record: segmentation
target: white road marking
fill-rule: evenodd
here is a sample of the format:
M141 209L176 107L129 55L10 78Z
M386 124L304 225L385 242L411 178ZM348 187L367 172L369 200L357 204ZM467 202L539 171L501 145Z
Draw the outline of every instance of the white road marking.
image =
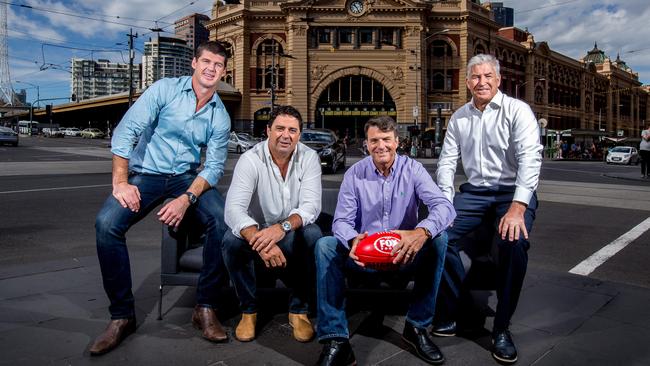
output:
M627 232L586 259L569 271L571 273L587 276L606 261L639 237L650 228L650 216L648 218Z
M37 192L48 191L67 190L76 189L91 188L104 187L111 186L111 184L101 184L97 185L74 186L66 187L58 187L48 188L32 189L24 190L4 191L0 191L0 194L5 194L24 193Z

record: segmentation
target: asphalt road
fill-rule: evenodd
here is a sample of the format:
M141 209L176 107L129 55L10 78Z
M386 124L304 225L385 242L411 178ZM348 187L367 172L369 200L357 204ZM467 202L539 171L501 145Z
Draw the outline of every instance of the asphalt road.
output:
M106 197L110 194L110 154L107 140L85 140L78 138L50 139L33 137L21 139L19 148L0 146L0 265L36 263L57 259L82 257L95 254L94 239L94 218ZM566 272L649 217L650 213L650 181L612 178L611 176L633 176L639 169L633 166L610 166L600 162L566 162L544 161L539 192L540 206L531 239L530 266L561 272ZM591 277L650 288L650 233L646 231L594 271ZM159 247L161 227L151 214L128 233L128 246L132 252ZM323 177L324 187L338 187L344 171ZM222 184L228 184L238 155L230 154ZM433 174L436 162L426 158L423 162Z

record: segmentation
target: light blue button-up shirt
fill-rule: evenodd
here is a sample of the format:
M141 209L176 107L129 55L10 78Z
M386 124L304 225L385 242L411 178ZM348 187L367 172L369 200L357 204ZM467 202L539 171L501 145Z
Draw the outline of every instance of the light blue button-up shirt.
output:
M198 111L196 111L197 99L192 87L191 77L167 78L159 80L148 88L126 113L115 130L112 140L112 153L129 160L129 171L146 174L163 174L176 175L195 170L201 165L201 148L207 146L204 168L198 175L206 180L211 186L215 186L223 174L224 164L227 157L227 146L230 130L230 117L218 95L214 94L211 100Z

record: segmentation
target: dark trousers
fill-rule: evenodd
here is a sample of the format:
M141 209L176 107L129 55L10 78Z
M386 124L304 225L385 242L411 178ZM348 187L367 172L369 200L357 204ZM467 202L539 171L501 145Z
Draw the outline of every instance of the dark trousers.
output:
M95 226L97 251L101 270L104 288L110 301L109 309L112 319L117 319L133 317L135 313L129 257L125 236L130 227L139 221L166 199L180 197L189 187L197 175L189 173L175 176L132 174L129 178L129 183L138 187L141 197L139 212L133 212L127 208L123 208L112 195L108 197L96 218ZM221 243L226 227L224 223L224 200L216 189L212 188L203 193L195 206L189 208L186 217L190 214L197 220L205 235L203 254L203 264L197 288L197 304L201 306L217 308L217 292L227 278L222 258Z
M314 285L314 258L313 254L316 241L322 237L322 232L316 224L310 224L289 233L277 244L288 262L286 268L276 269L281 279L291 290L289 306L289 312L299 314L308 312L308 299ZM248 242L233 235L230 230L224 235L223 246L223 257L240 303L240 308L243 313L254 313L258 311L256 294L257 288L255 266L256 261L259 269L262 261L258 253L252 248Z
M467 183L460 186L460 192L455 196L454 203L457 215L452 227L447 230L449 242L447 249L443 279L443 284L439 293L439 304L445 308L440 310L448 319L441 320L454 320L458 314L458 301L463 289L463 282L466 275L464 267L459 254L460 249L458 241L484 223L485 217L495 217L494 227L496 232L499 220L503 217L511 205L515 187L501 187L497 190L473 186ZM528 258L527 253L531 243L522 236L516 241L502 240L500 235L496 234L498 250L496 282L498 303L494 323L494 331L501 331L507 329L518 302L527 267ZM537 197L534 193L524 215L526 229L530 235L535 217L535 212L538 206ZM479 241L492 242L493 238L479 238Z
M645 176L650 175L650 150L639 150L639 152L641 156L641 174Z

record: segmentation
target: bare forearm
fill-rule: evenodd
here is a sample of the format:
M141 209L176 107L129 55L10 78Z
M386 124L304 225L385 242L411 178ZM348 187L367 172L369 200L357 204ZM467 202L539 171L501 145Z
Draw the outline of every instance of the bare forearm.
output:
M296 230L303 226L302 218L297 214L291 214L287 219L291 224L292 230Z
M117 155L113 155L112 164L112 183L114 187L119 184L128 182L128 170L129 160L124 158Z
M211 188L210 184L204 178L197 176L190 186L187 190L197 196L197 197L201 195L202 193Z

